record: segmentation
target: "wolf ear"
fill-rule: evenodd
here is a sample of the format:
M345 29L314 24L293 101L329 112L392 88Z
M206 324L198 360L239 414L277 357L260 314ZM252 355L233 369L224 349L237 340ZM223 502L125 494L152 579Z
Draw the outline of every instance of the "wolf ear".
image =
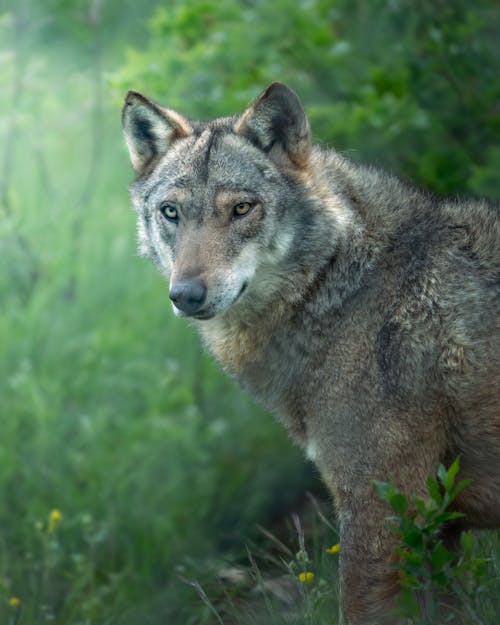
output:
M175 139L188 136L193 131L188 121L176 112L159 106L138 92L129 91L126 96L122 112L122 121L125 138L133 166L138 174L144 173L151 163L165 154Z
M243 114L237 121L234 127L235 132L246 137L276 160L283 162L284 157L299 167L306 165L311 149L311 134L309 125L306 115L298 97L292 90L283 83L277 82L271 84Z

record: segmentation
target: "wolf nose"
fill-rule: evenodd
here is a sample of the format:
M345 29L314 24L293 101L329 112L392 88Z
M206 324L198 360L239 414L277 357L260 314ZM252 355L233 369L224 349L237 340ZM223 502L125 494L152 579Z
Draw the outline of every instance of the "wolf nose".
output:
M184 278L173 282L170 287L169 297L176 307L182 311L187 315L192 315L199 311L205 300L207 292L206 284L199 278Z

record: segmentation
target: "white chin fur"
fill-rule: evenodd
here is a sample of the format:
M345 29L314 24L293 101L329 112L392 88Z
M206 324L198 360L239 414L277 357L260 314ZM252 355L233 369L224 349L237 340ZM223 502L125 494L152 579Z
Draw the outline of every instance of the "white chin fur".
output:
M314 441L309 441L307 445L306 451L306 455L309 460L313 462L317 461L318 457L318 450L317 446Z
M187 316L186 313L181 310L175 306L176 305L172 303L173 313L174 311L175 316L180 317L185 317Z

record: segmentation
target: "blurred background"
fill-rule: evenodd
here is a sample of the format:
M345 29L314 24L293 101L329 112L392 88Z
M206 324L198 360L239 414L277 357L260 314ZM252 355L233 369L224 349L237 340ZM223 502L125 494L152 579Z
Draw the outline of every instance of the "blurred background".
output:
M124 93L131 87L189 116L202 119L241 111L272 80L286 81L302 98L317 142L332 145L350 158L382 166L435 192L500 197L500 9L497 0L219 0L4 0L0 5L0 547L0 623L80 625L128 624L281 623L289 597L279 567L293 557L305 535L327 588L333 587L337 563L323 549L337 540L326 518L330 504L316 473L268 415L221 373L201 350L196 334L171 313L166 284L150 264L136 257L135 220L126 189L133 175L121 133L120 110ZM328 614L338 602L334 591L322 593ZM279 589L259 598L264 578ZM263 616L259 606L271 600L280 606ZM253 603L242 609L239 598L246 593Z

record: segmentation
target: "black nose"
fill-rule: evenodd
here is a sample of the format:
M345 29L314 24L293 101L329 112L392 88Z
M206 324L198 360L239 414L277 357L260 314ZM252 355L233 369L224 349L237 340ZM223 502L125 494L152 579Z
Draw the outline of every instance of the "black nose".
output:
M171 283L169 295L176 307L188 315L193 315L200 310L205 300L207 292L206 284L199 278L183 278Z

